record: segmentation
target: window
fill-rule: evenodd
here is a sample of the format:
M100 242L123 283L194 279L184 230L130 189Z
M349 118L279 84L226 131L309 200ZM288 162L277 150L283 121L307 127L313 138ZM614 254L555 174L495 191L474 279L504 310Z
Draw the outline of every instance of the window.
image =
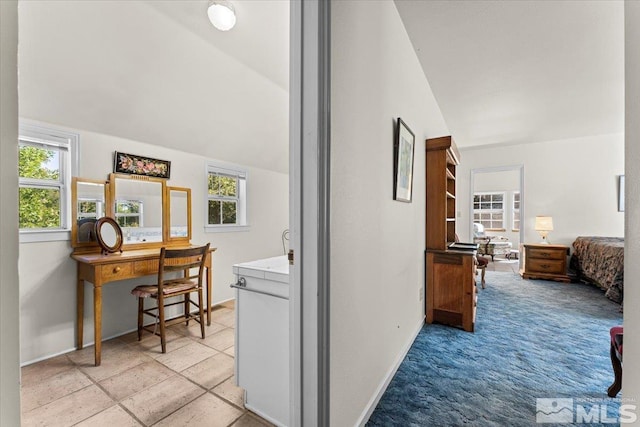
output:
M91 218L98 218L98 212L104 212L102 207L103 203L101 200L93 199L80 199L76 202L78 203L77 213L78 219Z
M70 220L70 188L71 174L75 171L78 136L58 130L20 124L18 168L19 172L19 226L21 233L21 241L65 240L69 238Z
M513 231L520 231L520 192L514 192L513 195L512 220L513 219L512 223L512 227Z
M143 205L142 201L130 200L115 200L115 214L116 220L121 227L143 227Z
M488 192L484 193L474 193L473 201L474 221L483 225L488 230L504 230L504 209L505 193L501 192Z
M206 204L207 230L212 231L238 231L246 228L246 186L247 172L242 170L219 167L210 163L207 167L207 196Z

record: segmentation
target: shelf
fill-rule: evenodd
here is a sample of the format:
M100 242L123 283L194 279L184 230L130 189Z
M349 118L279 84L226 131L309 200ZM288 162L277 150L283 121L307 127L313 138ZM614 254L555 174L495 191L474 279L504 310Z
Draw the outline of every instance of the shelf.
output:
M454 182L456 178L451 171L447 168L446 170L447 178L451 180L454 180Z
M454 195L451 193L447 191L446 194L447 198L451 199L455 199L455 195Z
M455 222L456 219L454 218L446 218L446 221L449 222Z

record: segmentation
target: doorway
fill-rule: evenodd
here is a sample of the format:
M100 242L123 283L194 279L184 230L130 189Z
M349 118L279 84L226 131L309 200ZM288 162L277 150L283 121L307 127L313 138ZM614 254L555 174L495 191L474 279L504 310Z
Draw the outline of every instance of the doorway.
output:
M521 219L525 218L524 207L524 165L512 165L506 166L472 169L470 178L469 211L469 235L473 237L477 234L479 229L483 229L486 236L501 237L512 243L512 250L518 250L520 245L524 240L524 228L521 224ZM509 259L513 256L509 254Z

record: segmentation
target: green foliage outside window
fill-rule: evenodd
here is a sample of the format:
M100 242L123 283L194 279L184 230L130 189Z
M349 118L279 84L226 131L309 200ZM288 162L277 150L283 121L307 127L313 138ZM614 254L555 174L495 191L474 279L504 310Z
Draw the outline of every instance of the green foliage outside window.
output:
M116 219L118 223L121 227L140 227L140 216L142 204L140 201L126 201L116 201Z
M61 218L60 188L56 185L51 187L31 185L21 185L19 189L19 228L24 229L57 228L62 227ZM51 169L46 166L53 161L58 154L56 151L30 146L21 146L19 150L19 177L52 182L57 182L60 177L60 169Z
M223 224L237 224L237 218L238 181L236 177L232 177L209 173L208 180L208 195L216 198L208 201L208 224L216 225Z

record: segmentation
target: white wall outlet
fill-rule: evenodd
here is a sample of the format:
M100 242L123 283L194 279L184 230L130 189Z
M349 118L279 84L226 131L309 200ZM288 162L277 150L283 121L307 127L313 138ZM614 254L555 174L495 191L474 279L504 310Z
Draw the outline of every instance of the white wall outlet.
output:
M419 289L419 298L421 302L424 298L424 288L421 286Z

